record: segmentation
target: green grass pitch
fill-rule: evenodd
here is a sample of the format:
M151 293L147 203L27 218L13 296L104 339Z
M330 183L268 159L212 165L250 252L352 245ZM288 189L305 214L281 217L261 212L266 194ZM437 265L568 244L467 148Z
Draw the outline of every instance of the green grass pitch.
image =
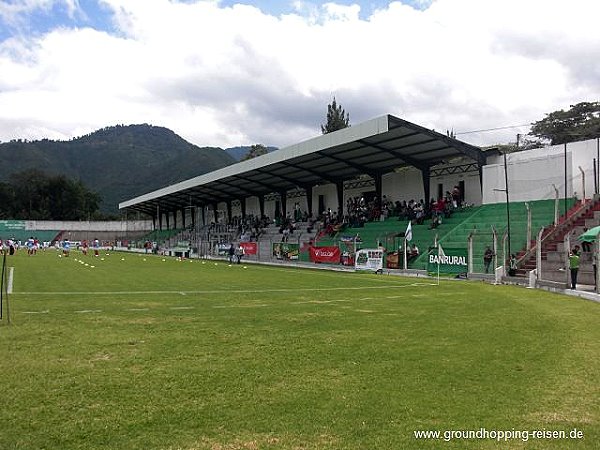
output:
M536 290L471 282L442 281L439 286L427 279L229 263L104 252L98 259L73 252L68 259L50 251L29 257L22 252L6 260L13 269L13 293L9 296L11 324L6 324L6 304L0 328L0 449L214 449L530 449L600 448L600 304ZM416 439L415 431L483 430L582 431L583 439L517 438L499 442L495 439Z

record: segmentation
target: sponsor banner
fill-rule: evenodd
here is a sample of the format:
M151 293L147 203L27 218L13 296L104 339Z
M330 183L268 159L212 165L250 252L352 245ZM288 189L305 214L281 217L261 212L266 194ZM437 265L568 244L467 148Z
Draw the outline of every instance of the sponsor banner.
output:
M430 251L428 255L428 260L427 269L430 274L437 274L438 270L438 262L439 264L439 272L445 274L456 274L467 273L468 269L467 258L467 249L463 248L448 248L444 247L441 253L435 248Z
M228 256L229 254L230 243L218 243L220 244L216 244L216 251L217 255L222 256Z
M378 271L383 269L383 257L384 253L383 250L377 249L361 249L356 252L355 259L355 269L359 270Z
M279 242L281 243L273 243L273 256L280 260L299 260L299 244L293 243Z
M386 262L387 268L395 269L399 269L400 267L400 259L402 255L398 252L389 252L391 253L387 253Z
M340 241L345 242L362 242L362 240L359 235L353 236L343 235L340 237Z
M26 229L26 221L12 220L0 220L0 231L24 230Z
M309 254L311 262L315 262L322 263L320 262L336 263L340 263L340 249L336 246L328 246L324 247L309 247Z
M244 250L244 254L247 255L256 255L257 253L257 243L255 242L240 242L239 246L243 248Z

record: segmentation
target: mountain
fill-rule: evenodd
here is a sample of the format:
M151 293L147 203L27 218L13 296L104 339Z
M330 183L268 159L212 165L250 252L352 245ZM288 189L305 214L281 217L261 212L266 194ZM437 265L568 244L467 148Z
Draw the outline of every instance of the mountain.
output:
M195 146L166 128L144 124L106 127L87 135L67 141L53 141L45 139L38 141L13 141L0 144L0 163L3 169L0 175L0 181L5 181L14 173L29 169L39 169L50 175L62 174L80 180L90 189L99 193L103 200L101 211L111 213L118 212L118 203L163 187L216 170L236 162L234 158L220 148Z
M251 148L251 146L239 146L225 149L225 152L232 156L238 163L245 156L246 156ZM267 146L268 153L279 149L277 147Z

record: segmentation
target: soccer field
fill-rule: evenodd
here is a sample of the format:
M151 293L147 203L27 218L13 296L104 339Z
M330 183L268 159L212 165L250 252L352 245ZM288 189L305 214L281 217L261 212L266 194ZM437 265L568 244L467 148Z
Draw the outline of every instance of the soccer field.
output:
M10 309L11 325L6 325L6 304L0 331L0 449L397 449L600 448L600 304L536 290L463 281L442 281L439 286L429 279L227 263L222 261L187 260L110 252L96 258L73 252L67 259L52 251L29 257L23 252L6 260L14 270Z

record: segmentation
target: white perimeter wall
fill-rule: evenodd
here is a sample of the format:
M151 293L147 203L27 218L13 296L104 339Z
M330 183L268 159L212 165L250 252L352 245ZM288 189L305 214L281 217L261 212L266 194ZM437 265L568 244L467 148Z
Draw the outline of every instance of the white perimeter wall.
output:
M118 232L137 231L148 231L153 229L152 221L65 221L26 221L26 230L52 231L56 230L73 231L114 231Z
M324 185L320 185L313 188L313 203L312 207L313 211L313 218L323 213L323 211L319 211L319 196L322 195L324 196L324 209L327 210L330 208L333 212L337 212L338 207L337 194L337 189L335 184L328 184ZM345 204L340 206L345 207Z
M559 189L559 198L565 197L565 163L567 170L567 179L566 188L568 197L575 196L580 199L583 197L583 182L585 178L585 197L589 199L594 195L594 160L597 156L598 148L598 140L590 140L566 144L566 158L565 157L565 145L559 145L515 153L507 155L509 193L510 201L523 201L555 198L555 191L552 185ZM505 188L503 155L494 157L488 158L488 165L483 167L484 190L483 195L483 204L505 202L505 193L492 190ZM584 175L580 172L582 168Z

